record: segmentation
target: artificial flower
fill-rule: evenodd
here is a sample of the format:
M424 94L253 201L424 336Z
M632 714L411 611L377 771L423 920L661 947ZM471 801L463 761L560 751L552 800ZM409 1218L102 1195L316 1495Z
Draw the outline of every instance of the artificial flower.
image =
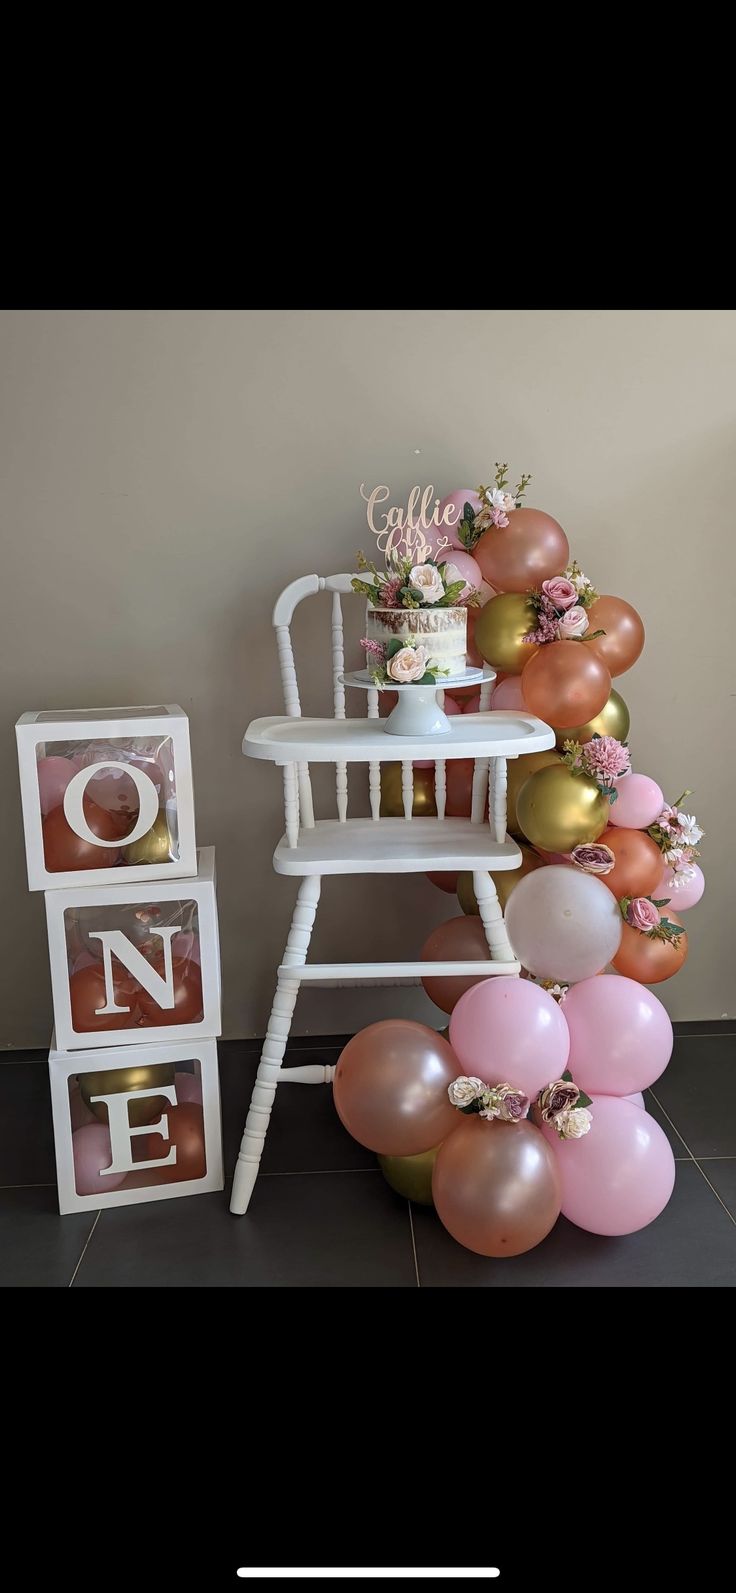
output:
M377 662L383 663L385 660L385 650L382 644L368 638L362 638L360 642L360 646L369 657L375 658Z
M577 602L577 589L571 581L561 575L542 581L541 590L556 609L566 610L572 607Z
M459 1076L448 1087L448 1094L451 1104L459 1108L467 1107L484 1094L487 1088L484 1082L475 1076Z
M409 684L420 680L427 670L429 662L429 654L427 648L421 645L415 647L406 646L397 651L387 663L386 667L389 678L397 684Z
M643 933L649 933L661 924L661 916L658 909L650 899L645 897L639 897L630 899L626 912L626 921L633 927Z
M409 576L409 585L415 590L420 593L423 603L432 604L439 602L445 593L445 586L438 569L433 563L424 563L412 567ZM454 579L461 579L459 571Z
M576 866L591 874L604 875L610 873L615 866L616 859L613 850L606 845L600 843L594 844L581 844L574 847L570 855L571 862Z
M549 1084L538 1096L538 1103L543 1121L550 1124L561 1112L571 1110L579 1098L580 1092L575 1083L559 1079Z
M677 819L678 837L685 845L694 846L703 838L704 832L698 824L693 816L680 812Z
M506 1082L493 1088L494 1104L496 1108L495 1114L501 1121L516 1122L526 1117L529 1111L530 1101L526 1094Z
M580 605L575 605L567 610L560 619L557 627L558 637L560 640L580 638L589 629L589 622L585 609Z
M585 1108L578 1107L561 1112L554 1121L554 1126L559 1136L563 1139L582 1137L588 1133L592 1124L592 1114Z

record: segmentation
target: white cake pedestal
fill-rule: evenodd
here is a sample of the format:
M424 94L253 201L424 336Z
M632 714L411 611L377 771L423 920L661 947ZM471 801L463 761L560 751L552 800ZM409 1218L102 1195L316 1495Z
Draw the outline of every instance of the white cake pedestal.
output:
M495 680L495 672L489 668L467 667L463 672L442 678L434 685L407 684L401 685L391 682L377 689L367 669L341 674L340 679L345 686L366 690L385 689L398 693L398 702L390 714L381 724L387 734L409 738L450 735L451 722L441 706L437 697L453 687L477 685Z

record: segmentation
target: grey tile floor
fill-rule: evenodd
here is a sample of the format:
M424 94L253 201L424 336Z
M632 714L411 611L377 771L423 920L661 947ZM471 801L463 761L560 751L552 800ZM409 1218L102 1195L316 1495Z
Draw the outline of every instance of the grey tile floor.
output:
M245 1219L229 1216L229 1185L258 1057L257 1042L224 1042L220 1048L227 1186L224 1193L62 1217L58 1216L46 1057L42 1054L10 1054L0 1062L0 1285L22 1287L237 1287L246 1286L430 1287L733 1286L736 1282L736 1030L720 1025L682 1025L668 1071L647 1095L647 1105L667 1132L677 1160L676 1187L670 1204L655 1225L627 1238L603 1239L581 1232L561 1218L549 1239L527 1255L502 1261L484 1260L456 1245L430 1209L411 1206L387 1188L373 1156L347 1137L335 1113L329 1088L291 1085L279 1090L258 1184ZM289 1047L294 1060L336 1061L341 1043L331 1036L325 1043L299 1038Z

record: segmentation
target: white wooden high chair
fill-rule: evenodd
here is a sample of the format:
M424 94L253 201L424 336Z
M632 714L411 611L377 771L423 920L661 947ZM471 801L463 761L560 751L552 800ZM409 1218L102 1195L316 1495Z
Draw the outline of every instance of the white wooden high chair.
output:
M493 672L485 671L479 713L454 716L448 734L411 738L386 733L378 712L378 689L369 689L367 717L346 719L341 595L352 594L350 575L306 576L291 583L277 600L273 616L287 715L253 720L242 746L246 755L270 760L283 767L286 829L273 857L275 871L300 877L301 881L235 1171L230 1209L238 1215L246 1212L255 1183L278 1083L332 1083L335 1067L307 1065L283 1069L282 1062L301 983L335 986L372 982L379 984L419 984L423 976L519 974L490 872L520 867L521 850L506 834L506 759L554 746L554 731L532 715L514 712L488 712ZM489 951L488 960L308 964L307 955L324 874L423 873L430 871L471 871ZM290 630L294 610L303 599L323 591L332 593L332 658L334 719L302 718ZM445 817L446 790L445 759L475 759L471 819ZM309 761L335 764L337 819L314 820ZM437 817L413 818L413 760L434 756ZM380 763L401 760L404 818L380 817ZM347 763L368 764L371 818L348 818Z

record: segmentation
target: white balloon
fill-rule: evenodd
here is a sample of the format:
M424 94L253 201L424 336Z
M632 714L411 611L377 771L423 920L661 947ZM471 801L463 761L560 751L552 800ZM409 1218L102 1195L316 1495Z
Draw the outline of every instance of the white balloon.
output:
M551 865L537 870L519 881L509 899L505 914L507 931L516 956L527 970L538 977L571 983L593 976L603 969L618 950L622 933L622 917L613 893L598 879L569 866Z

